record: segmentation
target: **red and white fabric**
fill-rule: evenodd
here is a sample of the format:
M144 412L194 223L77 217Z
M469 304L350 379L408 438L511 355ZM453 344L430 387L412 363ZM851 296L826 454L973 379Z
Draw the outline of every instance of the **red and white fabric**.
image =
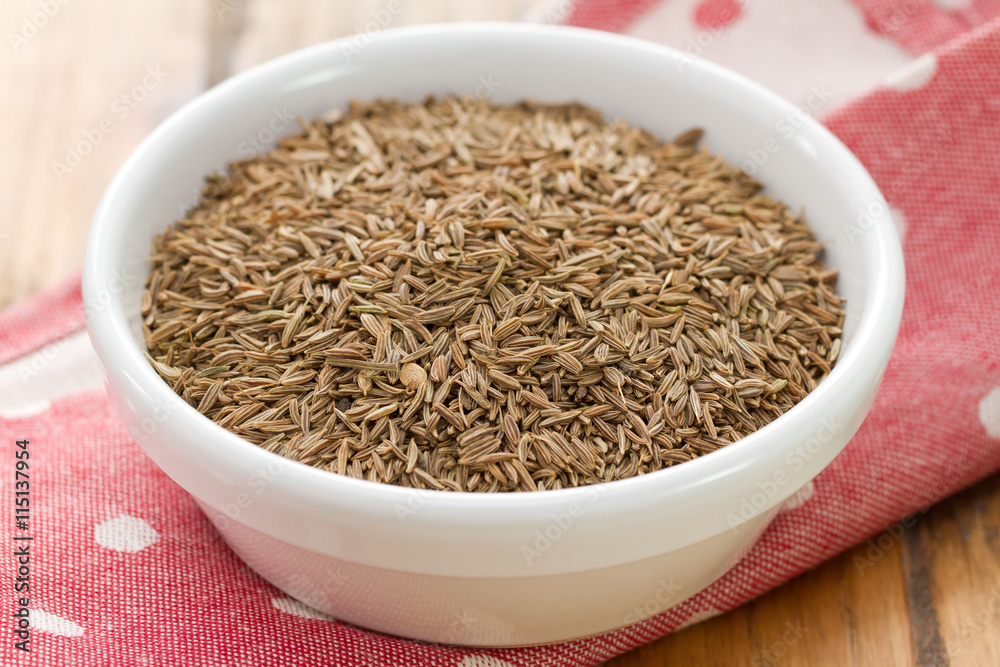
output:
M723 578L691 600L639 624L598 637L540 648L480 651L433 646L379 635L341 624L291 599L259 578L228 550L191 499L147 459L119 422L103 392L100 370L86 337L77 277L0 313L0 497L13 498L14 440L28 438L32 465L31 568L32 652L15 652L9 630L14 601L13 513L0 522L3 635L0 662L30 665L437 665L445 667L580 666L599 662L748 601L899 520L1000 469L1000 178L1000 20L1000 0L663 0L559 0L541 17L625 32L673 45L745 73L815 113L858 155L885 192L903 232L908 286L902 329L878 399L860 432L827 470L788 503L754 549ZM831 91L821 109L808 107L816 88Z

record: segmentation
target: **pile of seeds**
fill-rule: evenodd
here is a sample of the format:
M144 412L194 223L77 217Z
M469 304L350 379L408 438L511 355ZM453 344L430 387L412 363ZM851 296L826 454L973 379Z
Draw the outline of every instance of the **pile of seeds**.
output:
M701 132L693 129L667 144L621 121L607 122L594 110L577 105L491 105L480 99L445 98L414 105L390 101L362 104L311 122L266 155L244 160L209 178L198 206L155 241L142 312L152 365L180 396L220 425L272 452L343 475L418 488L483 492L555 489L627 478L681 463L734 442L778 417L806 395L829 372L839 353L843 311L833 290L837 275L816 260L822 249L800 217L763 195L751 177L697 147Z

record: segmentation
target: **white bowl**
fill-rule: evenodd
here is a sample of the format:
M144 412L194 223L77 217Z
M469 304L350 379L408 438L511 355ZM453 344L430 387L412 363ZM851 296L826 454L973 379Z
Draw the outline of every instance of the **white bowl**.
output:
M903 304L903 265L899 241L881 193L856 159L838 140L813 120L789 125L793 108L779 97L724 69L639 40L578 29L519 25L469 24L387 30L358 51L354 40L340 40L292 53L233 78L197 98L161 125L133 154L108 188L93 221L85 263L83 288L92 340L105 367L110 396L129 430L156 464L192 494L232 548L256 571L287 593L341 620L404 637L462 645L503 646L541 644L596 634L638 621L687 599L719 577L747 551L788 497L819 473L845 447L869 408L894 343ZM497 102L578 100L668 138L697 125L706 129L706 146L737 164L755 165L770 194L805 210L818 239L828 242L825 261L841 271L838 289L847 300L845 343L837 366L813 393L777 421L727 448L657 473L593 487L519 494L480 494L409 490L335 475L275 456L212 423L174 394L144 359L139 310L152 236L174 221L194 197L204 176L279 135L296 132L291 116L315 117L354 98L420 100L429 93L488 94Z

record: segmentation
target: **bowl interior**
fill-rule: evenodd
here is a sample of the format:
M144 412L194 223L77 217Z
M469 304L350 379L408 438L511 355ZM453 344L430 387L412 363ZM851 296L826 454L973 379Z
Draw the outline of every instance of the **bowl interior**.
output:
M582 31L502 29L489 31L446 30L442 40L422 39L420 31L397 31L356 52L321 46L293 58L276 60L255 71L253 77L236 77L190 105L160 128L140 151L141 159L120 184L115 215L129 221L104 254L123 284L122 298L137 346L145 348L140 329L139 305L152 237L180 217L196 201L205 175L299 130L295 117L310 119L356 99L394 98L417 102L429 94L485 95L499 104L528 99L549 102L577 101L601 109L608 118L620 117L667 139L692 127L705 127L705 146L734 164L741 164L765 184L767 193L806 213L808 223L827 248L825 263L841 270L838 291L847 298L845 351L856 332L870 277L849 226L859 217L851 174L833 171L798 115L777 98L743 84L724 71L679 54L665 57L663 49L633 44L633 48ZM877 211L881 205L877 190L869 202Z

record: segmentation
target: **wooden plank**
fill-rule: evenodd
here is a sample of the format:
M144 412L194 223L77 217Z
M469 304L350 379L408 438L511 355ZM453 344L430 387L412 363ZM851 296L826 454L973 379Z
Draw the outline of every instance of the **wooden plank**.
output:
M869 558L867 543L855 548L736 610L688 628L608 663L608 667L640 667L669 664L686 665L805 665L816 666L877 665L911 665L908 618L897 542L893 540L873 558ZM856 559L863 559L868 566L859 569Z
M377 32L386 28L436 22L517 20L543 0L497 0L489 2L469 2L465 0L361 0L354 2L330 2L326 0L303 0L296 5L296 12L289 11L284 0L254 0L248 7L247 24L233 59L234 73L290 51L344 36Z
M849 659L837 664L913 665L912 645L905 595L905 583L901 563L902 544L894 538L888 540L879 535L855 547L828 564L839 572L838 580L825 583L838 591L837 606L851 651ZM813 656L825 651L826 642L822 641L810 648ZM806 607L816 604L809 594L800 597L799 604Z
M906 598L911 630L911 646L916 664L941 665L949 664L948 655L942 635L932 588L930 561L933 557L933 551L925 545L922 537L927 531L925 526L918 524L911 529L906 529L901 538L907 547L903 550L902 564L906 585Z
M946 655L953 667L1000 665L1000 528L1000 477L994 476L931 510L905 544L916 553L923 554L927 576L926 585L933 602Z
M730 664L847 665L944 665L976 667L1000 664L1000 510L1000 477L995 476L917 516L900 522L881 534L741 608L678 633L608 663L609 667L635 667L668 664L726 665ZM772 652L783 624L800 618L808 631L779 658Z
M120 0L95 0L62 4L49 17L35 0L7 0L0 11L5 26L24 40L6 37L0 62L0 82L9 96L0 110L0 144L4 147L0 175L0 307L54 282L80 268L87 227L101 194L121 163L156 124L200 91L205 79L207 6L202 0L187 0L164 3L133 3Z

